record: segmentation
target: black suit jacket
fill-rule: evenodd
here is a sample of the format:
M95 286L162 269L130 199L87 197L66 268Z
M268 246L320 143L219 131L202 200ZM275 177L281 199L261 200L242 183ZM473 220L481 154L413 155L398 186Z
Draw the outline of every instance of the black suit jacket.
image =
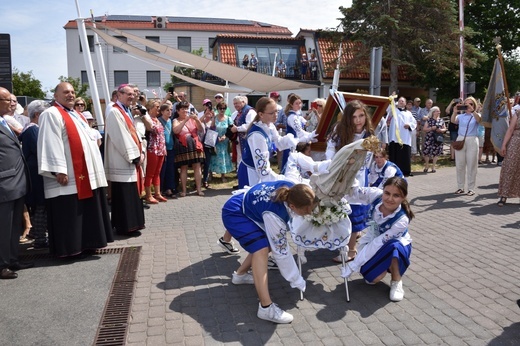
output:
M20 143L16 137L6 128L0 124L0 203L12 201L25 196L30 187L29 174L28 170L22 151Z

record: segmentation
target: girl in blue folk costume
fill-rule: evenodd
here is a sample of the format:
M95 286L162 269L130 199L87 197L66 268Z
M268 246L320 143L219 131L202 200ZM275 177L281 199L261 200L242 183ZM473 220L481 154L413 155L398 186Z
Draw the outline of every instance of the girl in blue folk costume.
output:
M367 284L375 284L384 278L388 271L391 275L390 301L401 301L404 297L404 290L402 286L402 276L410 264L410 257L412 249L412 240L408 232L409 221L414 217L407 200L408 185L405 179L398 177L391 177L384 184L383 190L376 188L353 187L348 201L367 203L370 207L369 216L372 221L372 226L369 230L359 241L359 252L353 261L349 262L340 275L347 278L354 272L361 272Z
M328 137L326 155L326 159L332 159L336 153L343 147L350 144L354 141L374 135L374 129L365 104L358 100L353 100L348 102L343 112L342 117L336 124ZM352 235L348 244L349 248L347 261L352 261L355 257L357 253L357 233L363 231L367 226L366 222L368 214L368 206L354 203L350 203L352 212L349 216L352 226ZM361 167L356 177L361 187L368 187L368 178L369 168L373 157L372 152L368 152L365 159L365 163ZM341 264L341 257L339 255L332 260Z
M289 181L279 180L271 182L260 183L247 190L240 191L229 199L222 208L222 219L225 227L249 254L242 264L232 276L232 283L236 285L241 284L254 284L260 301L257 313L258 318L278 323L290 323L293 319L292 315L284 311L271 301L268 286L268 253L271 252L277 263L281 274L290 284L294 288L305 291L306 284L299 271L291 252L287 239L289 232L289 222L294 214L302 216L310 214L318 202L313 191L310 186L303 184L294 184ZM248 271L252 268L252 274Z
M260 182L279 180L285 177L276 173L270 168L270 155L274 148L273 145L280 150L288 148L295 147L298 142L293 135L288 135L281 137L273 124L276 120L277 114L277 103L271 98L263 97L258 100L255 107L257 114L255 118L248 129L243 156L238 169L238 184L240 189L247 185L250 186Z
M296 138L298 142L304 143L309 142L316 142L317 135L315 131L309 132L305 131L304 128L306 121L301 114L301 109L303 104L301 97L295 94L291 94L288 99L288 103L285 108L284 111L287 116L287 135L292 134ZM290 150L283 150L282 165L280 169L281 174L285 174L287 161L289 160ZM279 148L280 150L285 148Z

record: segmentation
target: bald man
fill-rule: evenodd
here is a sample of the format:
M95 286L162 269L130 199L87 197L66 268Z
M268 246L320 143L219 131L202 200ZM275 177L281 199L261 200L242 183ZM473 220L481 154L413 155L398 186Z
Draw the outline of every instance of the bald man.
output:
M38 139L38 170L44 181L44 191L47 207L49 242L50 252L60 258L67 258L88 255L91 250L104 247L113 240L112 230L106 197L107 182L101 157L96 138L92 133L87 121L82 114L74 110L75 92L71 84L64 82L57 85L54 95L55 104L40 115L39 122L40 129Z

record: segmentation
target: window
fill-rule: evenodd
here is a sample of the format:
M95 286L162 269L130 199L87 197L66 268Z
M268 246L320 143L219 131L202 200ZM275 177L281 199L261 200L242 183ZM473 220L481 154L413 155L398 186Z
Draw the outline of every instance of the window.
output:
M268 74L272 74L272 70L274 63L279 61L280 58L283 58L287 68L286 73L286 77L293 77L298 58L297 59L298 50L298 46L266 46L238 45L236 46L237 56L237 61L240 65L245 54L247 54L250 59L252 52L257 56L258 62L258 72Z
M145 36L146 39L152 41L157 42L155 43L160 43L160 37L158 36ZM153 53L158 53L160 52L156 50L147 46L146 47L146 52Z
M94 36L92 35L88 35L87 38L88 43L90 52L93 53L94 51ZM82 49L81 40L80 42L80 52L83 52L83 47Z
M114 86L117 87L122 84L129 84L128 71L114 71Z
M125 50L114 46L113 49L113 53L127 53L127 51ZM123 36L114 36L114 38L116 38L122 41L127 42L127 38Z
M213 56L213 47L212 47L216 39L214 38L208 38L208 51L211 56Z
M147 86L150 87L155 87L159 86L160 88L161 84L160 71L146 71L147 79Z
M84 84L89 84L89 81L87 71L81 71L81 82L82 86ZM94 76L96 76L96 71L94 71Z
M191 53L191 37L178 37L178 49L181 50Z

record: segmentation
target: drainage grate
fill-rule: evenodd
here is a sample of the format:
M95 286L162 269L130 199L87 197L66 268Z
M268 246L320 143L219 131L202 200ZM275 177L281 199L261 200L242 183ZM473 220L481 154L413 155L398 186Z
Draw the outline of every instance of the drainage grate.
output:
M114 278L104 310L101 319L93 345L108 345L112 346L125 345L126 337L128 329L128 323L138 267L141 247L133 247L113 248L97 249L94 253L95 255L114 254L121 254ZM47 252L31 254L27 253L20 256L20 259L24 261L32 261L40 259L55 258Z
M93 345L125 345L126 338L131 305L136 279L141 247L130 247L126 248L122 248L122 252L109 295ZM102 249L95 252L99 254L115 253L111 251L116 249Z

